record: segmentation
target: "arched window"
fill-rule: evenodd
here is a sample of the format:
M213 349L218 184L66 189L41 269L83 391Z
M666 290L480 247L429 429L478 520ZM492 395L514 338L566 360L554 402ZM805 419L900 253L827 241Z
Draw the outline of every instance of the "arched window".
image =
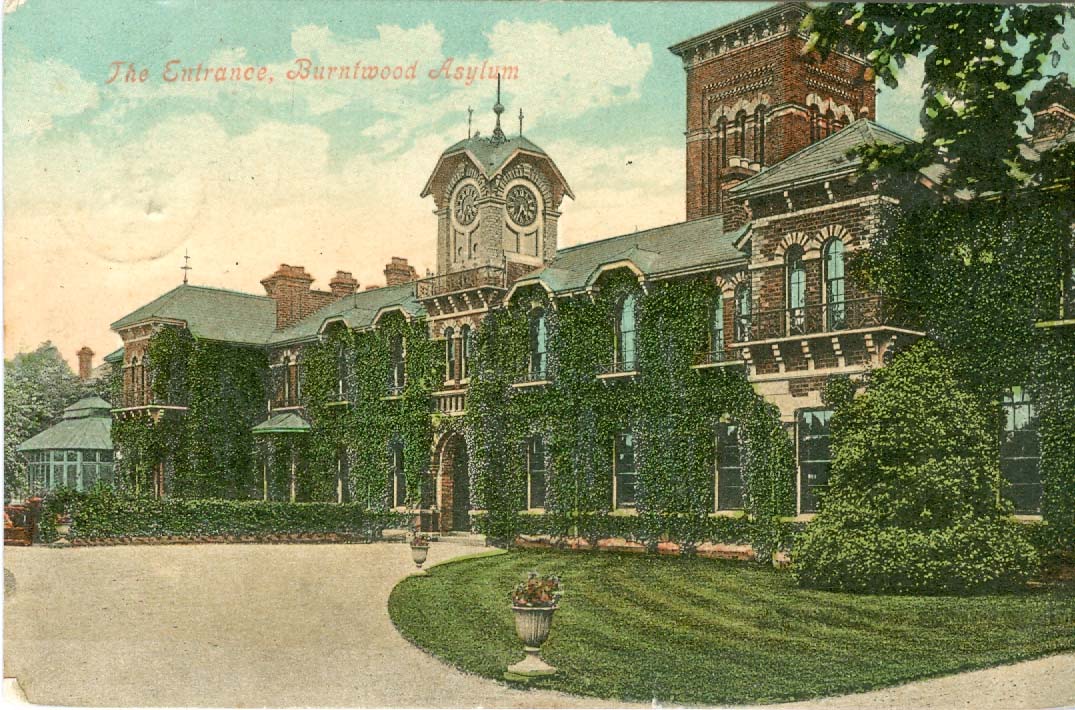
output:
M838 330L846 327L846 300L844 262L845 247L842 241L838 239L833 239L826 244L824 251L825 275L825 293L827 316L827 322L829 330Z
M747 116L745 111L740 111L736 117L737 139L737 155L744 158L746 154L746 134Z
M446 370L444 379L449 381L455 379L457 357L456 353L455 330L451 327L447 327L444 332L446 344Z
M834 128L836 120L833 111L830 110L824 114L824 134L826 137L835 132Z
M532 380L541 380L547 378L547 320L545 310L541 308L536 308L530 313L529 328L530 350L529 375Z
M616 370L623 372L634 370L636 366L636 309L637 299L635 293L625 295L620 302L616 324L615 359Z
M402 335L397 334L392 336L389 343L390 369L388 386L390 395L396 395L401 394L405 384L405 355L404 340Z
M821 121L819 109L816 105L811 105L809 109L810 141L814 142L820 139L821 135L821 129L820 127Z
M710 342L709 346L710 352L714 360L723 359L723 355L725 350L724 335L724 313L723 294L718 292L714 298L710 311Z
M404 463L404 450L403 443L395 440L390 446L389 454L390 472L390 498L393 507L402 507L406 505L407 493L407 487Z
M803 258L803 248L796 243L788 249L786 255L786 284L789 334L801 334L805 332L806 273Z
M460 359L461 363L461 379L466 379L469 375L469 364L472 353L472 333L470 325L465 325L461 327Z
M765 163L765 126L766 106L758 106L755 112L754 119L754 161L762 165Z
M751 340L752 325L752 315L751 292L748 284L742 283L736 288L735 295L736 321L735 319L735 335L736 341L742 342Z

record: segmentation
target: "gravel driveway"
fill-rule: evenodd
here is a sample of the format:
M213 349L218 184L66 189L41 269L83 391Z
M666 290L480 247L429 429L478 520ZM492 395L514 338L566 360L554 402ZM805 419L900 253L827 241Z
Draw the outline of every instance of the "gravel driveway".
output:
M543 691L521 691L453 670L402 640L385 612L388 594L397 581L414 570L405 546L396 542L368 545L211 545L79 548L5 548L4 565L15 583L4 603L4 677L17 677L30 702L53 705L156 706L599 707L619 704ZM880 707L1041 708L1075 704L1075 655L1066 655L859 695L813 702L794 707L857 708ZM430 562L476 552L477 548L439 542L431 547Z

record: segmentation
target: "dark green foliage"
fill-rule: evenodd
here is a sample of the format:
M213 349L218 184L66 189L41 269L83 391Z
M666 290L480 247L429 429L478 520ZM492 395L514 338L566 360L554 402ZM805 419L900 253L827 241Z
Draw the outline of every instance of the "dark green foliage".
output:
M49 497L47 508L53 512L66 511L72 518L72 538L159 537L164 536L233 535L256 535L294 533L353 533L378 535L383 529L405 524L404 517L393 513L366 511L363 504L296 503L255 501L159 499L136 498L117 494L105 487L82 494L67 492ZM53 527L47 539L55 535Z
M1032 387L1040 411L1039 428L1041 448L1042 512L1045 523L1043 533L1048 549L1075 551L1075 325L1064 329L1051 329L1037 359L1039 385Z
M935 162L941 150L947 155L949 171L944 190L1005 191L1019 188L1027 175L1036 173L1040 167L1020 150L1021 132L1032 119L1025 100L1036 82L1043 78L1048 60L1055 64L1059 57L1053 41L1062 33L1065 18L1075 17L1075 9L1064 5L1027 5L964 3L833 4L813 10L805 24L812 33L809 45L826 53L843 44L867 56L871 70L889 87L895 87L908 56L921 58L924 64L922 124L924 135L919 144L874 147L867 150L867 168L876 174L913 174L917 169ZM1050 164L1050 173L1062 174Z
M477 520L480 531L502 540L537 529L558 536L606 537L622 536L652 545L667 537L691 546L706 540L752 542L763 558L784 536L779 517L794 514L793 447L780 422L776 409L756 396L740 370L731 367L704 373L691 368L694 355L706 349L709 309L717 292L714 284L701 280L657 283L644 295L632 273L621 271L605 276L595 297L559 300L553 310L541 290L522 292L507 309L491 313L478 331L474 378L469 389L467 423L471 438L471 466L480 505L488 512ZM748 489L746 504L752 521L728 523L712 520L713 490L714 424L724 416L740 425L747 455L744 474ZM596 377L599 366L612 361L615 306L631 290L639 295L638 332L639 373L635 378L603 382ZM549 314L552 384L533 388L511 388L514 378L523 373L527 360L527 316L538 305ZM626 427L634 431L637 484L637 517L612 513L613 436ZM548 464L545 516L518 515L526 499L525 440L536 433L546 437Z
M996 423L989 406L958 386L951 364L932 342L922 341L896 357L891 365L876 372L867 391L836 410L832 422L832 471L822 509L794 547L796 577L806 586L847 591L914 593L968 593L1018 585L1037 569L1038 557L1017 524L1006 517L1011 507L1000 499Z
M506 666L523 658L522 645L516 635L506 592L529 570L560 576L564 593L541 656L560 670L556 677L534 681L533 686L623 701L685 705L727 706L811 698L856 692L1074 649L1070 625L1075 607L1071 589L981 597L901 597L840 594L798 588L790 575L750 564L625 554L521 551L432 567L429 576L401 581L389 599L389 612L400 633L441 659L465 671L500 680Z

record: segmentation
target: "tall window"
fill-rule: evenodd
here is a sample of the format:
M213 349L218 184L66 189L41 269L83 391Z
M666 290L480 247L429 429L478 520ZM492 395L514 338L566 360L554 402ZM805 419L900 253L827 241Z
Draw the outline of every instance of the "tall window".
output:
M140 406L143 404L141 364L139 360L136 356L132 361L130 366L131 378L131 399L130 406Z
M758 106L755 112L754 119L754 158L755 162L764 165L765 160L764 156L765 152L765 124L766 106Z
M288 406L297 406L300 394L299 379L299 367L297 358L292 357L288 366L289 385L288 390Z
M402 442L395 441L391 444L389 454L391 470L391 498L393 507L402 507L406 505L407 485L404 464L404 452Z
M530 313L529 326L530 354L529 367L529 373L532 379L538 380L547 377L547 321L544 309L536 308Z
M466 379L469 375L469 366L472 353L472 328L468 325L461 326L461 341L460 345L461 351L461 379Z
M826 244L824 251L825 275L825 291L828 327L831 331L846 328L846 310L845 271L844 264L845 248L843 242L838 239L833 239Z
M451 380L455 379L456 367L457 360L456 351L455 332L453 328L447 327L444 332L446 343L446 367L445 380Z
M629 371L636 368L636 313L637 299L634 293L625 295L620 304L616 325L615 364L620 371Z
M405 353L403 336L398 334L391 337L389 345L390 365L389 384L389 390L390 394L400 394L405 384Z
M815 513L820 510L821 498L827 488L831 461L830 434L830 426L831 410L804 410L799 412L798 429L798 446L800 489L800 509L802 513Z
M629 431L622 431L615 434L614 445L614 508L634 508L636 504L636 471L635 466L633 433Z
M716 430L715 443L715 510L739 510L744 507L743 494L742 460L739 442L739 427L729 423L719 423Z
M714 298L710 311L710 342L709 346L710 352L715 355L719 353L723 354L725 349L724 338L724 313L723 294L718 292Z
M745 111L740 111L736 117L737 139L736 137L737 155L740 157L746 157L746 133L747 117Z
M824 134L826 137L830 135L834 132L835 118L834 113L830 110L824 114Z
M736 310L735 331L736 341L741 342L751 340L751 324L752 316L751 293L749 285L745 283L741 283L736 289L735 294L735 306Z
M728 140L727 119L722 115L718 120L718 132L720 139L720 168L726 167L728 163Z
M350 465L347 448L342 447L337 450L337 502L342 503L349 502L351 497L350 492Z
M1040 444L1038 430L1038 419L1035 405L1025 388L1013 387L1004 395L1002 402L1005 418L1000 447L1000 465L1001 473L1006 482L1005 494L1014 504L1016 514L1040 514L1042 488L1040 470Z
M540 509L545 507L546 483L545 454L545 446L542 436L534 436L528 440L526 451L527 479L527 508L532 509Z
M803 258L803 248L799 245L795 244L788 249L786 254L787 290L788 325L790 334L801 334L805 331L806 273Z
M147 405L153 403L152 384L150 373L151 369L150 363L150 359L147 355L143 357L141 365L141 386L143 395L143 399L141 403Z
M337 390L336 394L339 401L344 401L348 399L348 383L350 368L347 349L341 342L337 349Z
M291 402L291 394L293 386L293 370L291 366L290 360L285 360L282 366L282 391L280 399L281 406L290 406Z
M816 105L811 105L809 111L810 137L810 142L815 142L821 138L821 128L820 130L821 120L819 110Z

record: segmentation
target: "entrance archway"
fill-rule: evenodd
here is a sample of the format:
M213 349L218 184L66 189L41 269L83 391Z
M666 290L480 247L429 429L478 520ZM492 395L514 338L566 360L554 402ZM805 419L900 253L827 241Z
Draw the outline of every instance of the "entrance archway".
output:
M445 436L439 448L438 464L439 478L439 490L440 528L441 532L456 531L470 531L470 494L468 458L465 440L461 434L454 433Z

